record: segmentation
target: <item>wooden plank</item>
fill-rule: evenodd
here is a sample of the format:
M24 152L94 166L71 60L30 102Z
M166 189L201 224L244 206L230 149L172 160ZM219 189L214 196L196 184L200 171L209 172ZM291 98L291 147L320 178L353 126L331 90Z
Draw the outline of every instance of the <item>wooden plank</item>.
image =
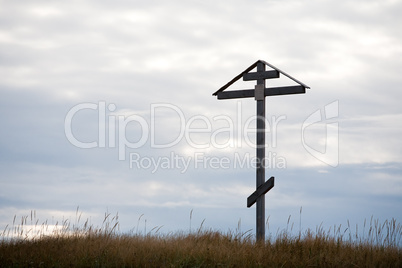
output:
M285 87L281 87L265 88L264 93L265 96L286 95L291 94L302 94L306 92L305 88L302 86L287 86Z
M280 73L294 81L305 88L311 89L310 88L310 87L298 80L286 73L278 68L267 62L263 60L258 60L264 63L266 65L274 69L275 70L279 71Z
M265 91L264 93L265 88L263 84L257 84L255 87L255 91L254 96L255 94L255 100L264 100L265 96L264 95Z
M265 155L265 132L266 128L265 123L265 113L266 103L264 95L264 91L266 84L264 79L258 79L255 92L255 96L259 98L256 101L256 110L257 118L256 125L257 129L256 138L256 154L258 161L256 169L256 189L265 183L265 167L264 163ZM260 196L256 200L256 237L258 241L265 241L265 195ZM266 70L265 66L262 62L258 62L257 67L257 72L265 72Z
M247 73L243 74L243 81L249 81L253 80L264 79L279 78L280 75L278 71L276 70L273 70L269 71L257 72Z
M251 65L241 73L235 77L233 79L223 86L218 90L211 95L215 95L213 96L217 95L220 91L221 92L227 88L238 80L243 76L243 74L247 73L256 67L259 60L257 61Z
M289 94L301 94L305 93L305 88L302 86L287 86L285 87L279 87L265 88L264 93L265 96L286 95ZM217 93L217 98L220 99L228 99L243 98L254 97L255 95L255 90L253 89L244 89L246 90L241 90L225 91Z
M271 189L274 187L274 177L271 177L270 179L263 184L259 186L255 192L248 197L247 202L247 207L251 207L257 200L259 197L265 194Z
M220 99L226 99L243 98L254 97L255 90L253 89L250 89L246 90L242 90L226 91L220 92L217 94L217 98Z

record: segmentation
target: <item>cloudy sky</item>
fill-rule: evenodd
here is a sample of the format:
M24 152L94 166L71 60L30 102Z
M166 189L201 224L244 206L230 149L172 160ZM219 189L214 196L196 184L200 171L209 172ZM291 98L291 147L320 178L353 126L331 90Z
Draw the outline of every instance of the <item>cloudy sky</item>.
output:
M137 228L142 231L162 226L161 232L187 231L201 226L222 230L255 231L255 208L246 208L246 199L255 189L254 147L255 103L254 99L218 100L211 94L259 59L265 60L311 87L305 94L267 97L267 166L266 177L275 176L275 186L266 196L266 213L271 234L286 227L289 215L299 230L301 208L301 228L306 229L322 225L327 229L333 225L360 224L369 217L402 221L402 107L400 103L402 79L402 2L394 0L346 1L241 1L121 1L0 1L0 231L16 217L28 216L33 209L40 221L74 220L77 208L93 225L100 225L106 212L119 215L120 229L126 231ZM279 79L267 81L267 85L294 85L292 81L281 75ZM255 82L238 81L231 89L253 89Z

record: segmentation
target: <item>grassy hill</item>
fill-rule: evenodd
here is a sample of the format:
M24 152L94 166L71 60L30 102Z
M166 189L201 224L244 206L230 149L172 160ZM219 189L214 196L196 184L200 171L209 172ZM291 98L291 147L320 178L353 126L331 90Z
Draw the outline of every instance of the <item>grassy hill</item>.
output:
M156 231L153 235L119 234L116 230L117 223L105 225L98 229L85 225L80 228L71 228L65 223L53 235L46 235L39 233L35 236L28 237L21 228L10 228L19 235L11 239L6 239L7 232L3 231L3 238L0 242L0 267L7 267L402 267L402 249L401 244L402 230L401 225L392 220L381 223L372 220L365 237L352 237L350 232L339 229L326 232L319 228L314 232L309 230L296 236L291 236L284 231L274 239L269 239L264 243L255 242L250 234L221 233L210 230L199 230L194 233L181 233L169 235L158 235Z

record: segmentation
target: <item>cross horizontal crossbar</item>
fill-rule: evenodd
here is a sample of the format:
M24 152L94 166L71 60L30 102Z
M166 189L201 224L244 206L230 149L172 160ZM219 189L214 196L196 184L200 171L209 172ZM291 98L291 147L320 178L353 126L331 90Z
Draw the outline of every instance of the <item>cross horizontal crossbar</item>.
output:
M274 177L271 177L270 179L263 184L258 187L255 192L248 197L247 202L247 207L251 207L257 200L259 197L267 193L268 191L274 187Z
M302 94L306 92L305 87L301 86L286 86L284 87L279 87L265 88L264 91L264 96L286 95L291 94ZM220 99L226 99L243 98L254 97L255 95L255 90L253 89L248 89L244 90L222 91L218 93L217 94L217 98Z
M256 80L260 79L264 79L279 78L280 74L279 75L279 71L275 70L270 70L272 71L257 72L247 73L243 74L243 80L246 81Z

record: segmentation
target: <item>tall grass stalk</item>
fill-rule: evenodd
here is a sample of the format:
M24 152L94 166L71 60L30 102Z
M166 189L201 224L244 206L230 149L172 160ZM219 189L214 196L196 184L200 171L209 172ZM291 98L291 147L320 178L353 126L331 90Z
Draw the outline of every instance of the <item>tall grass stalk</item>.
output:
M101 227L92 227L88 221L83 222L77 208L76 219L72 225L71 220L65 219L49 227L46 222L40 224L36 217L36 213L32 212L30 217L23 216L20 221L15 216L12 227L8 226L0 233L0 263L2 267L29 266L62 267L81 266L110 266L163 267L206 267L210 266L241 267L254 267L259 266L282 267L308 266L323 267L331 266L340 267L402 267L402 226L393 219L382 222L371 218L369 226L364 221L362 237L357 226L353 235L349 220L346 227L334 226L326 231L320 224L314 231L310 230L301 231L301 225L299 220L299 234L291 235L292 225L289 230L290 221L289 217L286 229L277 232L275 237L270 236L265 243L256 243L252 230L241 233L241 220L235 232L222 233L203 227L205 218L195 233L172 233L165 235L160 233L161 227L154 227L147 233L138 233L138 227L142 214L138 220L135 233L127 234L119 232L118 213L114 216L107 212Z

